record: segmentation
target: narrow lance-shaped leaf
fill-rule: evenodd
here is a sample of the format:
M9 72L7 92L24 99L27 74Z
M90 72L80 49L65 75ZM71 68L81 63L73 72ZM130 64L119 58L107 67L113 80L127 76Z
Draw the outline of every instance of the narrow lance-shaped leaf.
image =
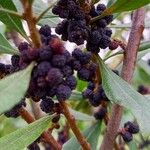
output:
M19 52L12 47L9 43L7 39L0 33L0 53L14 54L19 54Z
M6 77L0 80L0 114L4 112L5 111L9 110L11 108L23 98L25 93L28 88L29 85L31 72L34 65L34 63L31 64L31 65L24 70L14 73L13 74Z
M1 138L0 139L0 149L3 150L21 150L28 146L29 145L37 139L45 129L47 129L49 125L51 119L50 116L45 116L47 117L44 117L23 128L17 130Z
M102 75L102 85L106 94L110 101L111 100L113 102L123 106L131 110L131 111L136 118L140 126L141 131L146 134L150 134L150 127L149 129L150 122L149 117L150 119L150 102L147 98L140 94L135 90L134 90L132 86L126 82L121 78L114 73L103 63L101 59L97 58L98 60L98 61Z
M150 0L136 0L138 1L132 0L117 0L114 4L104 11L110 14L114 13L118 13L121 12L134 10L138 8L142 7L150 3Z
M98 141L98 136L99 138L101 127L101 122L98 122L96 123L84 131L83 130L83 135L84 135L88 142L91 146L91 148L92 150L96 150L97 145ZM81 146L80 145L77 141L75 137L73 136L71 139L64 144L62 150L81 150Z
M18 32L23 36L26 38L27 38L26 34L23 28L21 20L15 16L13 16L9 14L4 12L0 12L0 21L2 22L7 26L12 29L14 29ZM14 11L18 11L17 10L13 2L11 1L13 0L0 0L0 6L3 8Z

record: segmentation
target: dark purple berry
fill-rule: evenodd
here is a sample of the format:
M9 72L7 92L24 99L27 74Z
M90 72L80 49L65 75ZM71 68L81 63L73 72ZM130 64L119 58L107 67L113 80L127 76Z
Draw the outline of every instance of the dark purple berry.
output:
M52 65L55 67L60 67L60 68L65 66L66 62L66 57L63 55L53 55L52 59L51 62L52 60Z
M76 88L77 82L75 77L74 76L70 76L66 78L65 82L71 89L72 90Z
M109 46L111 42L109 37L105 35L105 36L102 37L99 44L100 48L105 49L108 47L109 47Z
M50 98L45 98L44 100L43 98L40 104L40 106L43 112L44 111L45 113L49 113L53 111L54 103L52 99Z
M41 61L45 60L49 60L50 62L52 55L52 51L50 47L48 46L47 46L43 47L43 48L39 50L39 56Z
M135 123L129 121L124 124L124 128L126 128L128 132L133 133L131 134L135 134L139 132L139 126Z
M48 83L49 81L49 86L51 87L55 86L59 84L63 81L63 75L60 71L60 70L56 68L54 68L50 69L50 71L48 72L47 79Z
M107 15L109 16L104 17L107 23L108 24L112 22L113 20L113 15Z
M95 84L94 83L90 81L88 84L87 88L91 90L94 90L95 86Z
M73 74L73 69L69 66L65 66L62 68L62 72L65 77L67 77Z
M37 80L37 86L43 88L47 86L46 80L45 77L41 76L42 77L38 77Z
M20 52L25 51L23 50L28 50L29 48L29 44L27 42L23 42L19 44L18 48Z
M110 28L106 27L105 30L105 34L109 37L111 37L112 33L112 30Z
M98 111L94 113L94 115L95 119L100 120L104 118L107 112L107 109L105 107L101 107Z
M117 49L119 45L117 41L115 40L111 41L111 42L109 46L109 49L112 50L113 50Z
M141 85L138 87L138 92L142 94L147 94L148 92L148 90L145 86Z
M67 31L68 25L68 20L64 20L60 23L59 23L55 29L55 32L60 35L61 34L67 33L66 34L68 35Z
M84 98L89 98L93 97L93 91L90 89L86 89L86 90L82 92L83 99Z
M76 60L74 60L72 65L74 70L78 70L78 72L81 68L82 67L80 61Z
M79 62L80 61L82 65L88 64L90 61L92 56L91 52L84 52L82 56L82 57L79 58Z
M97 11L104 11L106 8L107 7L103 4L98 4L97 7Z
M50 26L46 25L45 25L41 27L39 31L39 33L47 37L51 35L51 30Z
M71 94L71 90L69 86L61 85L59 85L56 92L56 96L58 100L63 100L63 101L69 98Z
M75 51L72 52L72 56L78 60L82 58L83 53L81 49L77 48L73 50Z
M47 74L51 68L52 68L50 63L48 61L44 61L40 63L39 63L37 67L37 75L42 76L48 75Z
M1 63L0 64L0 73L5 73L5 65Z
M107 25L107 23L105 19L102 19L98 20L98 26L102 28L105 28Z
M78 72L78 74L77 74L79 78L80 79L85 81L89 81L90 79L90 71L89 70L85 68L81 68Z
M18 67L19 66L19 62L20 58L18 55L13 55L11 58L11 62L14 67Z
M96 30L92 32L90 36L90 39L89 39L92 44L98 44L99 43L102 36L101 35L98 30Z
M124 141L128 143L128 142L132 141L133 137L131 133L127 131L123 133L121 133L121 135Z

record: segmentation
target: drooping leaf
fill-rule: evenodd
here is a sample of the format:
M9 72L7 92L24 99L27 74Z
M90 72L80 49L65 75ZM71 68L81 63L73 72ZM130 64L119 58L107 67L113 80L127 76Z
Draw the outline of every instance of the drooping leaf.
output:
M1 138L0 139L0 149L3 150L21 150L28 146L29 145L38 138L45 129L48 128L50 120L51 120L50 116L45 116L47 117L44 117L23 128L16 130L16 131L9 134Z
M101 59L97 58L101 70L102 76L102 85L106 94L110 101L111 100L113 102L123 106L131 110L131 111L136 118L139 124L141 131L146 134L150 134L150 130L149 126L150 122L149 117L150 119L150 102L147 98L135 91L131 85L126 82L121 78L114 73L103 63Z
M92 150L96 150L97 145L98 141L98 138L100 134L101 126L101 122L98 122L96 123L84 131L83 130L83 135L84 135L91 146L91 148ZM64 144L62 150L81 150L81 146L80 145L74 136L69 140L69 141Z
M51 10L51 8L43 17L38 23L39 26L44 25L46 24L52 27L56 27L56 26L60 21L59 17L53 14ZM34 14L37 16L43 12L50 4L48 4L40 0L35 0L33 3L32 7L33 7ZM22 6L20 2L20 1L13 0L15 5L16 5L17 8L19 12L22 12Z
M27 37L25 32L23 28L21 20L17 17L4 12L0 12L0 21L2 22L7 26L12 29L14 29L22 35L22 36L26 38ZM13 2L11 1L13 0L0 0L0 6L3 8L14 11L18 11L17 10Z
M19 54L19 52L12 47L9 43L7 39L0 33L0 53L14 54Z
M11 108L23 98L26 91L29 85L30 77L32 69L34 65L33 63L24 70L14 73L13 74L6 77L0 80L0 114L4 112L5 111L9 110Z
M74 110L70 108L71 109L69 109L71 114L74 116L76 120L87 121L93 121L96 119L92 116L90 116L84 113L82 113L78 111Z

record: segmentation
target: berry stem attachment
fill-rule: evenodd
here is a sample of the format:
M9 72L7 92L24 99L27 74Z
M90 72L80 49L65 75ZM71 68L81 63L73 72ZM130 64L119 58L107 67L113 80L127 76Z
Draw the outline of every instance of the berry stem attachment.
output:
M26 19L26 23L27 22L30 33L31 38L33 43L33 47L37 48L41 47L41 43L40 36L36 27L36 19L33 15L32 4L31 5L30 0L21 0L22 5L24 10L23 17L25 21Z
M46 131L42 133L42 136L45 141L51 145L54 149L55 150L61 150L61 147L59 143L55 140L51 134L48 134ZM22 109L21 107L18 111L20 115L26 122L30 124L31 123L35 121L35 119L27 110L22 107Z
M84 136L82 135L80 131L76 125L75 121L74 116L71 115L68 108L67 103L65 101L61 101L59 102L62 108L64 116L65 116L70 126L70 127L75 135L77 139L81 146L82 146L83 150L91 150L91 148L89 144L86 140Z
M144 24L145 12L143 8L142 8L135 11L134 11L132 27L131 30L127 46L125 51L123 65L122 74L122 78L126 81L130 83L132 78L135 66L136 59L137 55L137 51L139 47L140 43L140 42L144 28ZM100 150L109 150L113 149L114 145L114 143L120 123L123 111L123 107L117 104L114 104L112 108L112 114L108 123L107 130L104 136Z

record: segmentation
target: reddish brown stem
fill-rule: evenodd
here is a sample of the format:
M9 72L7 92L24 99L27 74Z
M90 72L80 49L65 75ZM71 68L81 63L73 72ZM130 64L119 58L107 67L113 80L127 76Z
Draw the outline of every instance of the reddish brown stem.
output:
M54 149L55 150L61 150L61 145L55 140L51 134L48 134L46 131L41 134L43 135L41 135L45 142L49 143ZM20 116L28 123L31 123L35 121L35 119L26 109L22 108L20 108L19 111Z
M23 17L26 21L27 22L30 33L30 36L32 40L33 46L34 47L38 48L41 47L41 43L40 36L36 27L36 17L33 16L33 13L32 6L29 0L21 0L22 4L24 10Z
M144 22L145 12L143 8L142 8L135 11L133 17L133 21L131 30L128 42L127 47L125 51L124 59L123 63L122 76L123 79L130 83L134 71L136 59L138 47L139 47L144 27ZM112 108L112 115L109 122L108 123L107 130L104 136L100 150L112 150L114 146L115 139L117 135L117 133L120 123L123 111L123 107L117 104L114 104Z
M91 148L89 144L86 140L85 138L81 133L76 124L74 116L71 115L69 111L68 107L65 101L60 101L61 107L62 107L63 113L67 120L70 126L70 127L75 135L77 139L81 146L82 146L83 150L91 150Z

